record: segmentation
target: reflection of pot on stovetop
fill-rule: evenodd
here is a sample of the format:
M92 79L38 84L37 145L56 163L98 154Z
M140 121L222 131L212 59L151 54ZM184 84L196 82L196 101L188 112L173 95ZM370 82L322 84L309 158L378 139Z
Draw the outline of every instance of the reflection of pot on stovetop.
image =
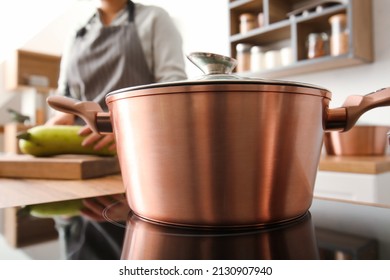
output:
M321 152L324 131L333 130L346 131L353 126L361 114L374 107L390 105L390 87L364 96L350 96L341 108L330 109L331 92L323 88L301 83L244 78L229 74L236 62L228 57L206 53L196 53L188 56L207 74L197 80L145 85L118 90L110 93L105 97L110 112L103 112L95 102L79 102L59 96L48 97L48 102L54 109L79 115L96 131L103 133L115 133L118 153L129 205L135 213L148 219L173 224L212 227L235 227L276 223L303 215L310 207L313 196L313 188Z
M146 221L134 215L130 216L127 222L125 237L121 259L146 260L223 260L244 259L249 260L262 259L267 260L278 259L288 260L286 259L307 260L320 258L315 236L315 232L310 213L308 213L302 217L291 222L261 229L219 230L209 230L184 227L175 227Z

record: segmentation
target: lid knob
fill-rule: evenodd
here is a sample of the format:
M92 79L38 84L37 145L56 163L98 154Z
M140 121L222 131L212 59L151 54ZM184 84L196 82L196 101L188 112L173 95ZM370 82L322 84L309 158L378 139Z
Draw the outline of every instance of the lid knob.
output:
M226 74L230 75L235 67L236 67L237 63L236 59L229 57L217 54L202 52L194 52L187 55L187 58L199 68L203 73L207 75L214 74Z

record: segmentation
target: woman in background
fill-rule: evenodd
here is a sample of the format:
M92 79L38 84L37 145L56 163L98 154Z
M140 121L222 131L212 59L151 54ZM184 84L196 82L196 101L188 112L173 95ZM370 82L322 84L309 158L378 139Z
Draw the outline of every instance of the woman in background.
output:
M100 104L103 110L108 110L104 99L106 94L114 90L127 87L158 82L165 82L186 79L181 36L167 12L160 7L143 5L127 0L99 0L97 10L84 26L76 32L67 46L62 56L58 93L62 95L69 96L82 101L94 101ZM86 145L95 144L95 148L99 149L113 141L113 135L102 136L93 133L86 127L81 133L90 135L84 143ZM57 111L55 115L46 124L75 124L75 116Z
M105 95L114 90L138 85L179 80L186 78L182 48L182 40L180 35L169 15L160 7L144 5L127 0L100 0L96 11L86 24L75 33L63 54L59 81L58 94L71 97L83 101L96 101L106 112ZM119 259L125 229L103 221L100 213L110 204L115 203L122 205L125 217L129 210L124 202L124 196L113 196L85 200L82 216L62 219L56 219L60 237L65 244L67 259ZM100 149L108 145L115 150L114 138L113 134L103 136L93 132L85 125L80 134L87 136L82 145L94 145L94 149ZM57 111L54 116L47 121L47 125L72 125L81 121L73 115Z

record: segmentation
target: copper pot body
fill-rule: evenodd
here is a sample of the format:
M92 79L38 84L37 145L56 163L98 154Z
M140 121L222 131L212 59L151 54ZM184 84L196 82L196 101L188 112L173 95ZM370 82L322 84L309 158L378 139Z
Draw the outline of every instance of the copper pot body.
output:
M193 228L165 226L161 224L151 223L132 215L128 218L121 258L128 260L248 260L265 260L308 260L320 258L313 223L309 212L303 217L292 222L276 226L257 229L223 230L201 230Z
M312 203L313 189L322 147L324 131L336 130L347 131L352 128L360 116L367 111L379 106L390 106L390 88L384 88L363 96L353 95L348 97L342 107L329 109L331 93L323 88L300 83L246 79L236 76L221 74L220 68L231 68L231 61L217 55L201 54L200 68L205 68L208 74L196 81L184 81L127 88L109 93L105 98L110 112L104 112L97 103L89 101L79 101L60 96L48 96L48 104L55 109L82 117L92 130L98 133L114 133L127 198L130 208L138 215L146 219L169 224L202 227L244 227L274 224L291 220L305 214ZM214 64L213 57L218 57L220 61Z
M314 183L322 145L324 115L329 103L328 92L310 88L274 85L228 84L201 85L166 87L121 92L107 97L113 128L115 134L122 175L130 208L138 215L147 219L176 225L232 227L241 227L274 223L293 219L306 213L312 202Z
M384 88L363 96L353 95L348 97L342 107L329 109L331 93L325 89L304 84L237 78L227 79L226 75L210 74L199 80L134 87L111 92L105 98L110 111L105 113L97 103L90 101L78 101L60 96L48 96L48 104L57 110L78 115L97 133L114 133L122 175L130 208L138 215L146 219L169 224L202 227L243 227L275 224L294 219L306 213L312 203L314 183L322 147L324 131L336 130L346 131L352 128L360 116L367 111L380 106L390 106L390 88ZM205 64L213 69L214 64Z
M390 130L390 126L362 125L356 125L348 131L341 133L336 131L326 132L324 138L324 146L328 155L345 156L382 156L386 154L388 141L387 134Z

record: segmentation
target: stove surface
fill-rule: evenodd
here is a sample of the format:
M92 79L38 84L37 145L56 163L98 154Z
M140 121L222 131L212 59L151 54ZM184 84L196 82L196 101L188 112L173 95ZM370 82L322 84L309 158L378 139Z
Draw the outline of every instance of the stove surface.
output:
M130 212L126 218L118 218L125 201L116 202L105 208L102 214L105 221L101 222L93 222L80 218L79 221L62 229L65 234L68 251L68 259L129 259L152 260L218 260L259 259L270 260L275 259L290 260L320 260L329 259L333 260L356 259L390 259L390 208L384 208L325 200L315 199L307 214L291 222L260 228L234 229L201 229L170 226L145 220ZM84 232L75 231L75 223ZM79 233L76 237L72 235L70 229Z

